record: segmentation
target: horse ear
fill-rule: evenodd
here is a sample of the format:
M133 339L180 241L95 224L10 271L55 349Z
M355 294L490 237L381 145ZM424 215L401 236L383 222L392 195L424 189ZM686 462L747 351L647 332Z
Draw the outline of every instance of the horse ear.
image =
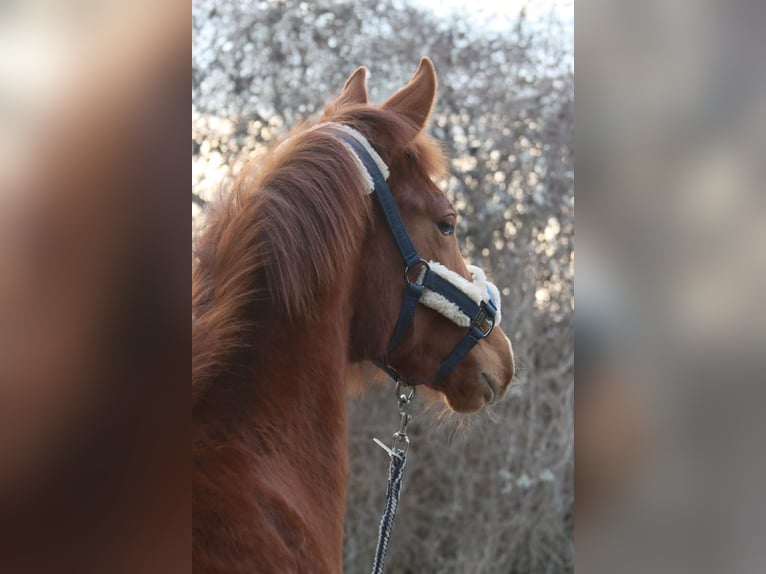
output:
M366 81L367 70L365 66L360 66L352 73L346 81L342 91L338 99L338 103L351 104L364 104L368 103L368 97Z
M407 84L382 104L384 108L394 110L408 118L421 130L425 127L431 112L436 96L437 82L435 69L431 60L427 57L423 57L416 72Z

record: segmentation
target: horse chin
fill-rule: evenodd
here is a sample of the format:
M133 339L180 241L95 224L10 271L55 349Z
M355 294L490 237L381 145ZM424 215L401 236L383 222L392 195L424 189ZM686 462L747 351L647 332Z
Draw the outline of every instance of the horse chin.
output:
M481 380L474 384L465 386L461 385L442 390L443 398L448 407L455 412L463 414L475 413L481 410L487 405L492 403L496 398L496 394L492 385L487 382L483 376Z
M482 410L488 403L482 398L472 400L462 397L457 400L452 399L448 396L444 394L444 400L451 411L462 414L469 414L476 413Z

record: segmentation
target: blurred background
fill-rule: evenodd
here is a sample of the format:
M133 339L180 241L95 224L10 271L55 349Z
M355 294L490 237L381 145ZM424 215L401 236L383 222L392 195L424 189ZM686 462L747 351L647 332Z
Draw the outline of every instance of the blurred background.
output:
M573 277L574 273L573 10L572 2L453 2L387 0L337 1L193 1L192 114L192 233L204 222L204 206L233 179L247 161L297 121L320 112L359 64L368 66L370 101L381 102L409 79L423 54L433 58L440 86L429 132L442 142L450 159L450 176L441 184L462 215L458 235L465 257L484 267L502 290L504 330L514 342L519 378L503 402L475 418L457 417L420 407L411 427L412 449L388 564L391 572L519 573L570 572L573 567ZM384 497L388 458L371 440L374 435L385 440L399 422L391 385L371 382L365 396L350 400L350 478L348 486L345 555L346 572L364 572L371 564Z
M577 358L576 525L578 570L597 573L752 573L765 571L763 406L766 398L763 369L765 323L762 301L766 279L766 197L764 193L766 134L766 34L766 3L754 0L714 1L665 0L647 2L582 0L577 7L578 245L576 352Z

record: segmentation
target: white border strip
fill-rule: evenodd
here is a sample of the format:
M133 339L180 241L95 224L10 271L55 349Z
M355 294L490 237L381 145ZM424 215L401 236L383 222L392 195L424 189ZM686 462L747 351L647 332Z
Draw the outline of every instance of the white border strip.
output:
M306 131L311 131L327 127L330 127L344 132L351 136L364 147L375 163L386 181L389 178L390 172L388 167L381 157L364 136L358 131L348 126L333 122L324 122L316 124ZM369 194L373 193L374 189L374 183L371 175L366 168L362 160L348 143L342 142L345 147L350 151L353 158L363 176ZM275 150L276 154L291 138L287 138L279 144Z
M340 142L346 147L357 166L365 182L366 187L368 195L374 193L374 183L372 177L364 165L361 159L354 150L353 147L344 141Z
M377 152L363 135L358 131L346 125L335 123L326 123L322 124L318 124L315 128L322 126L327 126L341 130L350 135L361 144L373 159L384 178L387 180L390 174L388 167Z

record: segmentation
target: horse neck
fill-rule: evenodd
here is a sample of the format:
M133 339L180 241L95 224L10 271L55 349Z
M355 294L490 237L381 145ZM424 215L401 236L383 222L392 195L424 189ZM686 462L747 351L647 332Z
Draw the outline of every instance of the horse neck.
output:
M295 571L303 570L312 561L320 560L330 571L339 569L342 560L343 526L348 459L347 436L346 376L349 366L349 338L356 273L341 274L321 299L316 300L308 317L290 320L272 303L251 309L253 316L239 320L254 326L243 346L248 350L235 356L240 367L221 370L207 388L204 397L194 406L195 464L194 490L202 539L215 540L226 534L206 525L206 512L212 513L211 525L223 518L229 532L238 532L254 546L248 551L254 567L282 559L269 554L269 549L288 540L309 540L305 556L311 557ZM360 253L353 253L343 264L346 270L359 269ZM275 512L290 528L290 533L274 532ZM362 245L362 228L354 245ZM207 312L216 315L215 303ZM215 349L215 340L205 341Z
M225 549L227 532L234 532L249 545L236 568L272 568L276 571L339 571L342 562L343 528L348 460L345 374L348 367L348 343L350 316L347 285L340 285L331 301L326 301L312 318L286 326L278 321L266 326L258 339L247 379L219 381L212 388L211 401L199 406L195 415L195 466L194 489L197 507L194 518L200 529L199 537ZM283 546L294 548L286 556L272 551ZM214 526L220 520L227 525L225 530L216 530ZM201 565L207 564L207 559L199 556L194 559ZM211 561L229 560L216 555Z
M204 388L204 398L195 403L195 418L200 425L229 430L232 424L241 425L245 428L236 432L275 433L282 437L283 455L290 455L290 450L296 450L292 459L297 461L312 454L305 443L312 436L323 437L324 448L331 448L337 460L345 460L346 444L346 376L349 366L349 346L354 290L357 280L355 272L341 275L315 299L310 311L303 317L290 319L279 305L270 301L251 306L237 307L224 300L214 302L206 311L207 316L225 317L223 329L202 329L200 347L213 350L230 345L232 333L240 338L235 352L222 354L214 375ZM360 248L346 254L347 261L340 263L341 268L348 270L359 269ZM352 241L352 245L361 245L364 229L360 228L358 240ZM229 316L233 309L239 313L236 318ZM226 324L238 325L236 329L227 329ZM256 290L263 292L268 289L260 285ZM219 331L223 335L217 342L215 336ZM303 265L309 267L312 262L304 260Z
M286 326L277 324L259 346L254 362L251 428L259 430L267 427L270 433L276 431L282 434L283 451L297 459L311 457L319 450L333 449L332 455L340 459L345 457L346 429L346 374L349 367L348 346L350 323L350 306L343 294L348 292L347 286L338 286L337 294L309 319Z
M245 177L234 188L234 196L214 216L198 247L199 258L193 280L192 370L195 521L196 534L208 549L222 547L214 561L225 560L228 533L236 533L237 554L253 564L232 566L228 571L338 571L341 565L347 452L346 373L349 367L349 333L361 270L361 252L370 215L369 197L362 193L364 183L355 163L341 143L318 132L310 132L310 142L283 150L273 176L252 180ZM287 568L279 560L294 561L297 556L309 557L301 567ZM273 550L294 547L298 549L280 558ZM316 559L332 567L315 568ZM243 539L251 547L242 549Z

